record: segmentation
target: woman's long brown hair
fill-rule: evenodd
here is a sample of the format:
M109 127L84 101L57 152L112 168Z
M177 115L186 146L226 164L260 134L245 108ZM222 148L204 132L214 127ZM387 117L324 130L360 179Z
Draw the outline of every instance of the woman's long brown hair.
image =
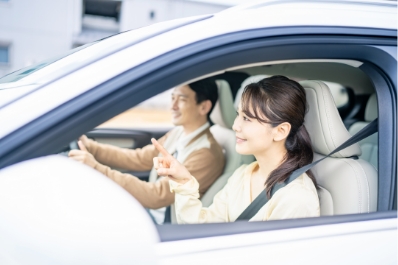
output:
M265 183L267 195L270 198L272 188L276 183L283 182L288 178L293 171L313 162L313 151L309 134L304 125L304 118L308 109L307 104L305 91L303 87L295 81L283 76L272 76L255 83L248 85L243 92L241 102L242 106L242 110L248 117L256 119L261 123L269 123L273 128L284 122L288 122L291 126L290 132L286 140L285 145L287 152L281 165L270 173ZM318 187L316 180L311 171L306 171L307 174L311 179L317 189Z

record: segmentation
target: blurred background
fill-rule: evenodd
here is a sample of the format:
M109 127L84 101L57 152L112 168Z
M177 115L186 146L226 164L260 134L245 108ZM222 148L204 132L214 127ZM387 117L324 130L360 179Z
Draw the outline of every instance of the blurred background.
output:
M154 23L185 17L215 13L241 3L249 2L246 0L124 0L120 1L112 0L0 0L0 77L17 70L66 53L70 49L125 31L150 25ZM170 106L171 89L153 98L103 124L102 127L142 127L155 126L159 127L172 126L170 122L171 114L168 110Z

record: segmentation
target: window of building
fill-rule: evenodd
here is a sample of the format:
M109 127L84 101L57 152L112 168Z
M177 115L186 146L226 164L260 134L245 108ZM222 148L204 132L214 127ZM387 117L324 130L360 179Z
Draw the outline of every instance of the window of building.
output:
M85 44L108 37L109 36L119 33L120 29L120 21L121 6L122 2L113 0L83 0L83 6L82 29L80 34L74 38L72 47L78 47Z
M9 45L1 45L0 43L0 64L9 64L9 59L10 61L9 56L10 58L9 53ZM0 1L4 1L5 0L0 0Z
M121 7L121 1L97 0L85 0L83 1L84 7L84 14L87 15L91 15L105 17L109 17L114 19L117 21L119 20Z

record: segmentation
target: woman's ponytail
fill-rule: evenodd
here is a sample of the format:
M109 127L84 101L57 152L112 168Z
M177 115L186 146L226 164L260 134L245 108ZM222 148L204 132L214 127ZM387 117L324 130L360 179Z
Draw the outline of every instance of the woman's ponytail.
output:
M300 126L296 132L291 132L286 140L285 145L287 152L285 156L284 161L278 168L271 172L265 183L267 195L270 199L273 186L279 182L283 182L287 180L287 179L293 171L306 165L312 163L313 159L313 152L310 138L304 124ZM314 183L315 187L318 188L315 177L309 169L306 173Z

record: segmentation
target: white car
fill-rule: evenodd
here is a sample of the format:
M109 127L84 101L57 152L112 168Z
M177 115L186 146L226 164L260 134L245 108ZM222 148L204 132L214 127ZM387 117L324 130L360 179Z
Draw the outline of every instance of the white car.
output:
M69 54L10 74L0 79L0 264L321 264L397 264L397 3L392 1L287 1L266 1L238 6L217 14L169 21L119 34L73 50ZM145 100L175 86L209 76L215 76L219 85L221 116L226 119L235 113L226 111L226 102L239 97L239 88L248 76L284 74L297 80L323 80L332 89L334 83L338 89L332 92L324 85L317 86L311 81L301 83L316 93L309 109L317 110L305 120L316 128L311 135L316 159L326 155L318 145L332 149L342 142L342 136L354 131L378 117L378 133L359 143L362 150L360 158L343 155L328 159L315 166L314 172L321 186L321 217L260 222L245 222L181 225L154 225L147 213L136 200L120 187L96 171L60 155L73 140L86 133L93 138L133 139L136 147L149 143L150 137L161 135L164 131L157 129L93 129L100 124ZM237 164L245 163L243 158L232 166L233 144L221 141L232 133L226 122L225 128L213 129L226 132L220 141L226 151L228 169L233 171ZM226 171L203 198L204 205L210 204L213 195L220 189L230 173Z

